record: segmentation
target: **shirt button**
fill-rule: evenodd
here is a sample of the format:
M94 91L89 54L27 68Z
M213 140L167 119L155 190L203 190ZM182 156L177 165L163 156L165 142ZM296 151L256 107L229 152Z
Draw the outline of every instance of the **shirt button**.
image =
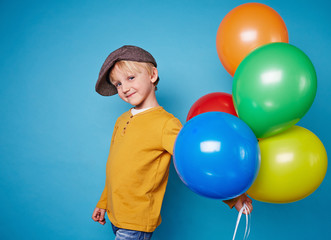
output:
M126 123L129 124L129 121Z

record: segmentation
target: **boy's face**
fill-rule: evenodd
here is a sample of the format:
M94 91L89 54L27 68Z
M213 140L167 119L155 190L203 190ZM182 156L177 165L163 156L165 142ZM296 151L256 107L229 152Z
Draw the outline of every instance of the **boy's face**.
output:
M154 83L157 79L158 73L156 68L153 68L153 72L151 76L146 69L140 66L138 66L139 71L133 73L121 70L116 63L111 72L111 82L117 89L119 97L123 100L133 105L137 109L141 109L149 107L153 107L156 101L155 92L155 88Z

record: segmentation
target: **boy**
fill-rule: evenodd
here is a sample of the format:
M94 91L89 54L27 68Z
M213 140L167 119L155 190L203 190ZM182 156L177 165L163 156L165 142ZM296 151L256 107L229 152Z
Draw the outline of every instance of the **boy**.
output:
M120 98L135 107L124 113L117 119L113 133L106 169L106 184L100 199L91 218L103 225L106 223L105 216L106 211L112 225L116 240L135 239L151 239L152 233L161 222L160 212L168 178L170 161L176 137L182 126L179 120L159 106L155 94L157 84L159 80L156 61L151 54L139 47L126 45L116 50L109 55L102 66L96 86L96 91L103 96L109 96L118 93ZM235 204L237 209L246 201L249 206L250 202L245 194L238 198L227 202L232 208Z

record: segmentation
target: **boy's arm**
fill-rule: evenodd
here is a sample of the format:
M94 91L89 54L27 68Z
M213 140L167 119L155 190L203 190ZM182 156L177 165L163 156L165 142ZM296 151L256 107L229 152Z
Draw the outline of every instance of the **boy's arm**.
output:
M107 194L108 196L107 189L107 180L106 178L105 185L105 186L100 198L99 202L97 203L96 207L103 209L107 209ZM117 126L118 118L117 120L114 127L111 140L111 145L113 141L117 130Z
M100 199L97 204L96 207L103 209L107 209L107 186L105 183L105 186L100 198Z
M105 187L101 195L100 199L95 208L92 215L92 219L97 222L98 222L103 225L106 223L105 216L107 205L107 190L106 185L105 183Z
M173 150L175 141L180 130L181 130L182 126L181 122L176 118L171 118L173 119L168 120L164 126L163 129L162 144L165 150L171 154L172 156L173 154Z
M98 222L103 225L106 223L105 216L106 211L107 207L107 198L108 194L107 189L107 179L106 179L104 188L100 198L93 212L92 217L93 220ZM118 118L115 124L111 140L111 145L113 141L117 130L117 124L119 120L119 118Z

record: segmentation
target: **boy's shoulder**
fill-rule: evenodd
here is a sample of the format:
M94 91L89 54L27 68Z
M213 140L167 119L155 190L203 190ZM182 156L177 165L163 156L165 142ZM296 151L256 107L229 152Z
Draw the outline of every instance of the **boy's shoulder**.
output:
M161 114L166 117L169 118L174 118L174 115L169 112L162 107L161 106L159 110L160 114Z
M162 112L163 115L165 120L168 125L175 125L181 128L182 126L182 124L178 118L177 118L171 113L162 108L163 111Z
M158 107L160 108L156 109L156 111L154 111L154 114L159 117L166 121L171 120L177 120L179 121L174 115L166 110L162 107Z

